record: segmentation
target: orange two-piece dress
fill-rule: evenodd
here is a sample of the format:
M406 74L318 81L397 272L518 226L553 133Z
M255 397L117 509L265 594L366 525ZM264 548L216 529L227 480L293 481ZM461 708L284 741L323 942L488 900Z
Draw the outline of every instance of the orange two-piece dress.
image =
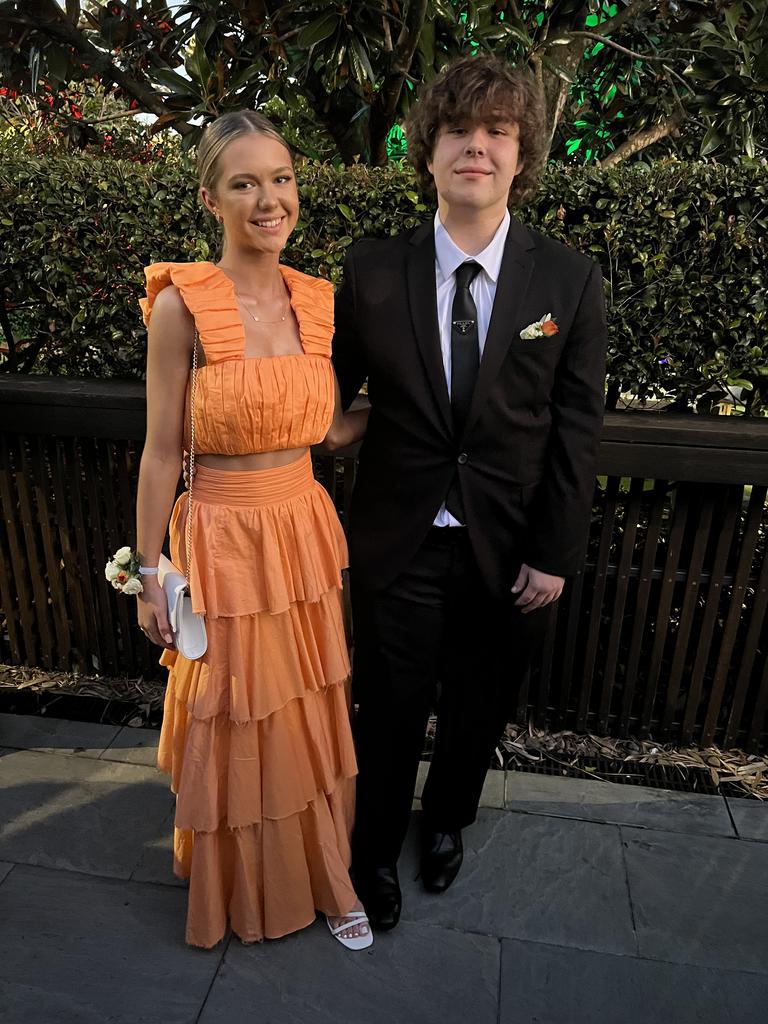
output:
M191 591L193 610L205 614L209 649L199 661L189 661L174 651L164 651L160 662L170 669L158 760L176 795L174 872L189 881L186 941L194 946L212 947L225 935L228 925L245 942L281 936L311 924L318 910L333 916L349 912L357 900L348 875L356 767L347 702L349 664L342 609L342 569L347 563L346 543L336 512L324 488L314 480L309 453L285 467L249 472L230 472L198 466L193 485ZM158 292L170 284L177 286L195 321L206 360L198 375L195 405L196 452L234 455L300 448L321 441L333 416L334 386L330 357L333 328L333 294L329 283L280 266L299 326L303 354L246 359L245 334L231 279L211 262L187 264L159 263L146 268L147 298L140 301L147 324ZM186 493L175 504L170 527L172 559L185 566Z

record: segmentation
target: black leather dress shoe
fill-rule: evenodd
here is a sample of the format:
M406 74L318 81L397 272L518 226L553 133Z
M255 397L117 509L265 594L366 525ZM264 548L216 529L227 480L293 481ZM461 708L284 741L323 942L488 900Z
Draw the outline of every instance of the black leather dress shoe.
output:
M424 831L422 843L421 878L424 886L429 892L442 893L450 886L456 877L463 861L463 848L461 830L445 833Z
M357 892L362 902L371 924L380 930L390 930L398 924L401 912L402 898L396 866L380 866L353 869L353 879Z

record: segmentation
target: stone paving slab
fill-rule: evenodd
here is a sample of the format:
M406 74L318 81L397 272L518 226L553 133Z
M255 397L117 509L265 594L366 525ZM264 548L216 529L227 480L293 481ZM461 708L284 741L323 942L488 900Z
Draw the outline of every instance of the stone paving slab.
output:
M403 921L394 932L377 934L371 951L347 951L332 939L322 919L309 928L284 939L248 946L232 940L200 1019L200 1024L309 1024L453 1024L464 1021L474 1024L497 1024L500 944L495 939Z
M768 1003L768 978L741 972L724 971L504 939L503 943L499 1024L656 1024L764 1024Z
M761 844L722 838L646 832L621 827L640 955L670 962L732 969L768 974L768 878L766 850Z
M76 757L27 751L16 751L0 758L0 859L10 861L127 879L142 856L145 842L155 839L173 804L165 779L152 769Z
M133 764L151 767L155 767L157 759L157 750L160 734L159 730L139 729L125 726L119 731L107 748L100 755L102 760L106 760Z
M501 770L488 770L479 802L479 807L490 807L500 809L504 807L505 772ZM429 768L430 762L421 760L418 771L415 792L416 809L420 809L421 799Z
M2 883L14 866L12 863L0 862L0 885Z
M187 882L176 877L173 872L173 835L175 811L174 807L159 828L156 835L145 841L143 853L136 867L130 876L132 881L141 882L150 882L181 887L187 887Z
M413 823L401 861L400 876L404 895L403 916L410 921L502 937L521 938L619 953L634 953L636 949L619 831L617 826L480 809L477 822L463 833L465 854L461 873L448 891L440 895L428 894L416 879L418 871L418 822Z
M761 841L768 842L768 801L761 801L744 798L729 798L727 802L737 830L739 837Z
M0 1019L9 1024L194 1024L220 961L223 949L211 951L193 950L183 944L185 895L175 889L140 885L17 865L0 890L3 924L0 933Z
M673 832L734 836L734 831L724 798L716 795L682 793L607 782L595 779L578 779L507 771L505 802L507 809L534 813L637 826Z
M33 715L20 715L4 713L0 715L0 746L19 749L28 749L48 753L72 754L87 758L98 758L121 731L120 727L96 723L72 721Z

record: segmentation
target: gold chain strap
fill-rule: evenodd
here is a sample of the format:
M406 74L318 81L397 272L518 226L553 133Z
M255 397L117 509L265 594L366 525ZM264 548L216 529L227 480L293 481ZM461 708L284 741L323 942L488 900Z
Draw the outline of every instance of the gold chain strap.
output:
M185 575L189 586L192 554L192 497L195 468L195 449L196 445L195 428L195 403L198 363L198 346L199 334L195 328L192 364L192 377L190 393L190 417L191 421L190 440L188 501L186 525L186 558Z

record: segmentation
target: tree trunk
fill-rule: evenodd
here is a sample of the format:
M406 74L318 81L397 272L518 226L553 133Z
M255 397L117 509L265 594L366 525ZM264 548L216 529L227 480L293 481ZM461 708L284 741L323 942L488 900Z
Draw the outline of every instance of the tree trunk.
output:
M680 112L676 112L658 123L633 135L600 163L601 169L613 167L665 137L678 135L680 126L683 122L685 116Z
M546 114L546 130L548 134L550 148L556 131L563 114L571 88L571 84L545 68L541 68L545 96ZM554 48L558 64L572 79L576 76L583 57L585 48L582 40L576 38L566 46Z

